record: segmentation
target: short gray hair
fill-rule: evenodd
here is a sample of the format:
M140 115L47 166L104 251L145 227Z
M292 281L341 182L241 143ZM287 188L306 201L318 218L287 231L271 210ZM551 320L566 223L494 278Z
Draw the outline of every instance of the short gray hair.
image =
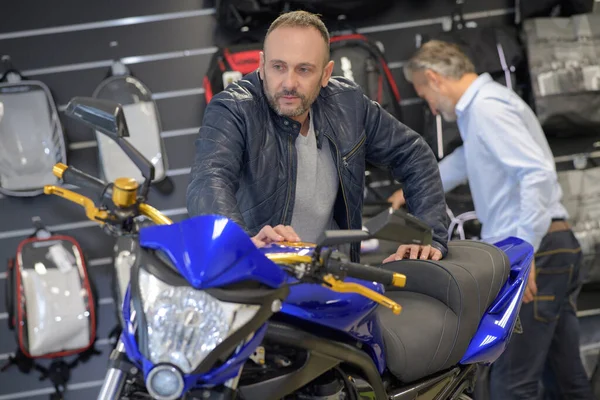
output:
M457 45L439 40L431 40L422 45L419 49L403 67L403 71L407 81L412 82L414 72L430 69L445 77L456 79L461 79L466 73L475 73L475 68L472 62L462 50Z

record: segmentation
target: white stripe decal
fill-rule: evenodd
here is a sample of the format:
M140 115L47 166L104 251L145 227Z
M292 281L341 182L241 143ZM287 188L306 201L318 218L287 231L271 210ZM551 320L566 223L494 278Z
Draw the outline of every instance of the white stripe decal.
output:
M217 51L217 47L209 47L207 48L200 48L178 51L145 55L126 57L119 60L123 63L127 65L164 60L203 55L212 54ZM111 67L114 62L113 59L62 65L57 66L40 68L21 71L23 75L31 77L32 76L67 72L90 69Z
M146 23L158 22L177 19L188 18L202 16L212 15L216 12L214 8L208 8L206 9L185 11L152 15L140 16L93 22L53 27L28 30L5 33L0 34L0 40L12 39L53 34L72 32L113 27L124 26Z
M163 139L184 136L198 134L200 127L192 127L194 128L177 129L179 130L162 131L161 136ZM69 146L69 150L79 150L84 149L93 148L97 147L97 141L93 140L88 141L73 142Z

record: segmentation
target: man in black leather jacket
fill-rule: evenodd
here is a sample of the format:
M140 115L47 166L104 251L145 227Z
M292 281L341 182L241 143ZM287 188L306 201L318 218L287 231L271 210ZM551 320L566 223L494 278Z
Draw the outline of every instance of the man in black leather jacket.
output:
M225 215L244 228L258 247L276 240L313 241L324 229L361 229L365 163L388 167L403 185L409 211L430 225L434 232L433 246L404 245L384 261L406 258L439 259L447 253L447 219L445 198L435 157L422 137L401 123L364 95L360 88L351 80L339 77L331 78L334 62L329 60L329 33L318 16L302 11L295 11L283 15L273 22L266 36L259 69L215 95L206 109L196 146L197 150L187 194L187 205L190 216L205 214ZM351 260L359 260L359 244L353 244L350 252Z

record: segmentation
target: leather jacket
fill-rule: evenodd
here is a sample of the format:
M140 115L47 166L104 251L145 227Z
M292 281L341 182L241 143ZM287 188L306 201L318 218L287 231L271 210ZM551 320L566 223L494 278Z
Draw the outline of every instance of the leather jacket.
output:
M295 198L297 161L295 142L300 130L300 124L292 119L278 115L268 104L259 75L256 70L214 96L206 108L196 145L196 155L187 192L187 206L189 215L212 214L224 215L240 225L249 235L254 236L266 225L290 225ZM344 77L334 77L320 93L311 108L318 148L324 140L329 140L340 181L340 186L334 208L334 218L340 229L361 229L366 162L389 168L396 179L402 183L408 210L433 228L434 246L442 251L443 255L447 254L448 224L445 197L435 156L421 136L401 123L365 96L359 86ZM351 259L358 262L360 246L356 242L351 248Z

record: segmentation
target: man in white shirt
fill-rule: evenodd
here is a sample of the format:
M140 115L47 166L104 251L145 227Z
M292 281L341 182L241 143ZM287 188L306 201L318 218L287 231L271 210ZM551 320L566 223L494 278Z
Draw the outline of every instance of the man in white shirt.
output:
M464 144L438 163L445 193L468 180L477 216L482 225L482 239L487 240L497 237L516 236L532 244L536 253L520 314L524 334L513 336L505 352L491 367L490 392L492 400L538 399L540 382L545 368L549 365L556 379L556 387L564 399L594 399L591 388L581 361L579 350L579 331L575 302L581 286L579 276L581 248L567 222L568 214L561 202L562 191L558 182L552 153L536 115L515 92L493 81L489 74L476 75L474 65L456 45L438 41L430 41L423 45L404 67L405 76L414 86L419 96L425 99L435 115L440 114L448 121L456 120ZM402 191L389 198L396 206L403 205Z

